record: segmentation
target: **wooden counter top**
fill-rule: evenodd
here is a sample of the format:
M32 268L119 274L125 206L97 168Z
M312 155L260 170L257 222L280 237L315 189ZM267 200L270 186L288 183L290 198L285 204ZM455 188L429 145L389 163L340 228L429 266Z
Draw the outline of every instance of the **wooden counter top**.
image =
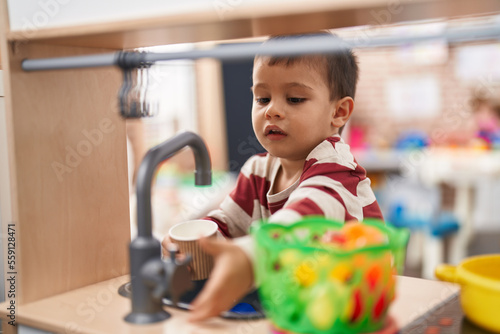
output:
M124 334L175 333L192 334L227 333L269 333L269 324L268 320L248 321L227 320L220 318L214 318L204 322L194 324L186 321L187 312L168 307L166 308L173 316L165 322L149 325L132 325L122 320L131 308L130 299L120 296L117 292L119 286L129 281L129 276L122 276L117 278L92 285L21 306L16 315L16 321L23 325L57 333L119 333ZM403 328L426 313L457 295L459 290L457 285L446 283L400 276L398 278L397 297L390 309L390 313L396 320L400 328ZM6 303L0 305L1 320L7 319ZM8 326L7 322L3 322L3 326Z

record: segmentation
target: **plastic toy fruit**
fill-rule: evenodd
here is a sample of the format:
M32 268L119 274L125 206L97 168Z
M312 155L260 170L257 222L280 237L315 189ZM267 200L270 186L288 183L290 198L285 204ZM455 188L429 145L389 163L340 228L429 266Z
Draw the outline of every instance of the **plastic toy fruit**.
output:
M381 231L374 227L357 222L348 222L339 230L327 230L321 239L321 243L342 249L349 250L374 245L378 245L387 243L387 239Z
M389 306L394 298L395 276L397 270L402 270L409 233L406 229L397 229L376 220L343 224L322 218L309 218L291 225L268 224L262 222L251 227L251 231L256 243L256 276L261 301L269 318L275 327L291 332L314 334L362 333L377 331L383 326Z

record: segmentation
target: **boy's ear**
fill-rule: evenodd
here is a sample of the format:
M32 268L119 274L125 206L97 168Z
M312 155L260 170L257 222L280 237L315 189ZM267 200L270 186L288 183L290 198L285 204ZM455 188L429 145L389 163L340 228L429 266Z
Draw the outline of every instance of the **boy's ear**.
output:
M332 125L337 128L341 127L347 122L351 115L354 108L354 102L352 98L348 96L336 101L335 108L335 112L332 116Z

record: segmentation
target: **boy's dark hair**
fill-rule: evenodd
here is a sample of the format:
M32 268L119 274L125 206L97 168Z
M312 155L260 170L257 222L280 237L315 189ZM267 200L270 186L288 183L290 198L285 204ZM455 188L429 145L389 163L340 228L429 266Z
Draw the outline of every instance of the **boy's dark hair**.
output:
M334 53L324 54L317 54L294 56L270 56L268 62L268 66L279 65L283 65L287 66L292 65L297 61L310 60L312 65L317 63L312 60L323 60L324 67L320 69L321 71L326 68L326 82L330 90L330 100L339 99L350 95L354 100L358 76L358 70L357 58L350 49L345 49ZM339 37L327 31L323 31L315 33L296 35L280 35L270 37L266 43L283 40L296 40L300 42L300 38L316 36L331 36L332 43L337 43L341 41Z

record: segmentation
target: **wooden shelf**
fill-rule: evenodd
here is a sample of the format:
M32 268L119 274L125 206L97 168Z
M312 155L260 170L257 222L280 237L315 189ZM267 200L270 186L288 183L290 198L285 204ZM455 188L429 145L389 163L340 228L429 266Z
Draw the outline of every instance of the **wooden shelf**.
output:
M402 0L392 3L385 0L336 0L289 1L281 0L264 4L253 1L246 1L225 11L223 15L212 6L206 6L179 13L118 21L42 29L27 32L19 31L12 31L7 34L8 41L28 41L70 46L77 46L116 49L125 49L166 44L242 38L272 34L293 33L365 25L380 25L415 20L460 17L474 15L481 15L498 12L500 8L496 0L479 0L472 2L468 0Z

